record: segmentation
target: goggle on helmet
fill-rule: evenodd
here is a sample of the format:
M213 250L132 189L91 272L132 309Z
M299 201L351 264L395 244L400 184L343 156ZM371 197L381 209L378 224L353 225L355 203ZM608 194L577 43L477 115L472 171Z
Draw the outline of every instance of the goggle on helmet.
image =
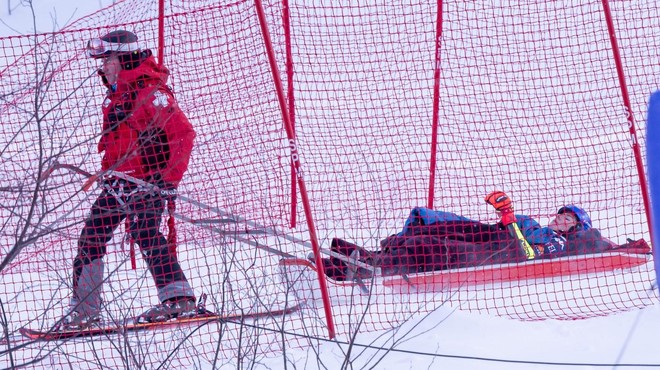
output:
M137 36L131 32L123 30L116 30L118 31L113 31L99 38L95 38L88 41L86 49L87 56L93 58L104 58L114 54L129 54L135 52L139 52L140 48Z

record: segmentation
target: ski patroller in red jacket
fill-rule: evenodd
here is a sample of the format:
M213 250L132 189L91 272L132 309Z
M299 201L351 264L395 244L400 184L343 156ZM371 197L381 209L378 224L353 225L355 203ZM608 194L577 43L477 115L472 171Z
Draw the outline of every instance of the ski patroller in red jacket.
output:
M150 180L155 173L159 173L165 182L176 187L187 169L195 136L192 126L177 104L171 91L166 85L169 74L168 69L157 64L150 51L146 49L143 61L133 69L123 69L119 74L116 88L112 91L101 71L104 84L110 89L103 103L103 132L98 144L99 153L103 152L102 171L112 170L122 172L142 180Z

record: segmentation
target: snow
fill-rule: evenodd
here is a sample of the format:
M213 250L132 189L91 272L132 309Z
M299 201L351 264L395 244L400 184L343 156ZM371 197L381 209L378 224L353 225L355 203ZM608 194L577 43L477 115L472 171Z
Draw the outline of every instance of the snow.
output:
M577 369L620 366L660 364L660 357L651 350L659 315L658 306L646 309L602 318L565 322L551 321L523 322L491 316L470 314L457 310L440 310L430 315L408 333L406 329L400 330L410 339L397 346L377 368L381 369L432 368L469 369ZM320 350L322 358L333 358L337 345L327 343ZM356 343L372 343L377 334L357 336ZM416 325L421 322L416 320L405 324L404 328ZM358 358L366 363L371 354ZM355 363L355 368L363 368L362 364Z
M277 354L261 360L254 368L273 369L288 368L309 369L322 368L427 369L565 369L636 368L660 367L660 353L653 350L660 325L660 306L656 303L643 309L584 320L566 321L549 320L525 322L486 314L467 313L449 305L441 306L427 316L417 315L395 330L387 332L363 332L352 338L340 335L334 341L321 339L316 347L287 349L286 361ZM37 32L46 32L61 28L69 22L111 4L110 0L34 0ZM0 37L34 32L31 11L23 2L7 0L0 12ZM350 350L350 366L344 362ZM45 362L42 367L36 368L49 368ZM236 367L228 364L226 368Z

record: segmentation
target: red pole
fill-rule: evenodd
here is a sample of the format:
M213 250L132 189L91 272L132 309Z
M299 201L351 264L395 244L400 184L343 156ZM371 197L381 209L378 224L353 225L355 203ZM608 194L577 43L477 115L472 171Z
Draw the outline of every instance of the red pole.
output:
M441 62L441 42L443 21L442 0L437 0L437 7L436 29L435 50L434 88L433 95L433 107L431 143L431 147L429 190L427 204L428 208L433 209L434 202L437 152L437 142L439 119L439 106Z
M159 66L163 66L164 56L164 21L165 7L164 0L159 0L159 11L158 20L159 18L158 27L158 62Z
M291 121L291 125L295 133L295 112L294 89L294 85L293 80L294 76L293 65L293 59L291 47L290 17L288 0L283 0L283 23L285 40L286 54L287 93L288 101L288 111ZM295 167L292 161L291 166L291 212L290 227L295 229L297 222L297 191L295 177Z
M653 240L654 229L652 231L651 214L651 208L650 197L647 184L641 152L636 133L635 123L632 110L619 48L614 25L608 0L602 0L608 31L610 37L611 45L624 105L626 109L629 130L631 137L632 147L637 168L642 196L645 208L645 212L651 240ZM654 244L653 249L657 248Z
M334 339L335 335L335 331L330 301L325 278L319 245L305 184L302 174L302 167L297 149L297 144L294 130L289 116L283 89L282 83L279 76L279 72L261 0L255 0L255 4L264 40L266 50L272 74L285 128L288 136L292 162L295 168L295 172L309 231L316 264L318 277L321 293L323 299L327 325L330 339Z

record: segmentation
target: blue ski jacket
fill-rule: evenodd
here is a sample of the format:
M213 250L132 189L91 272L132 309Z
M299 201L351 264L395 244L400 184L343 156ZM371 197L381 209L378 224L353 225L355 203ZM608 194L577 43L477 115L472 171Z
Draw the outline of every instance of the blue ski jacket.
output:
M543 227L535 220L529 216L516 214L516 222L527 242L538 247L541 255L560 253L565 251L566 238L547 227ZM460 222L482 224L484 232L492 232L505 229L499 224L491 225L485 224L451 212L436 210L423 207L414 207L405 222L402 230L395 235L402 236L413 234L413 227L421 225L430 225L451 222Z

